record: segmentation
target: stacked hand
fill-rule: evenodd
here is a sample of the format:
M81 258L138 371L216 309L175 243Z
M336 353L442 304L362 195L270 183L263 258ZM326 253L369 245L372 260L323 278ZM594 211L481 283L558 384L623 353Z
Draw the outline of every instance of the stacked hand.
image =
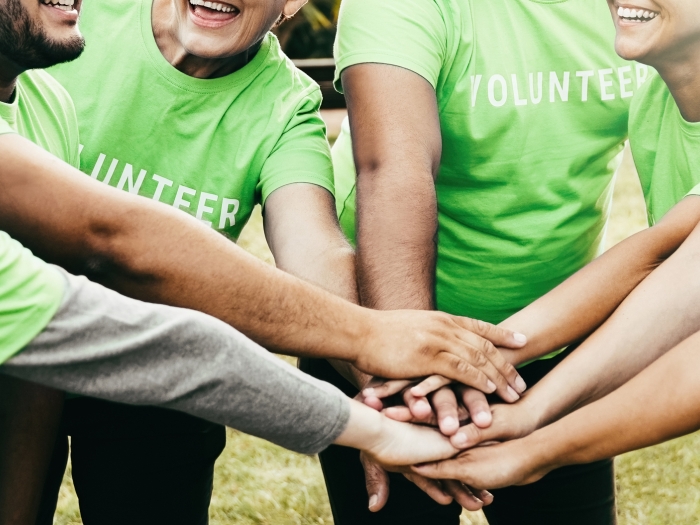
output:
M492 501L492 496L482 489L494 488L534 481L533 476L542 475L530 472L522 460L529 455L519 450L519 441L495 446L483 446L497 442L512 440L528 435L538 427L537 412L529 405L527 395L522 398L515 392L509 392L506 400L515 404L498 403L490 406L483 392L460 384L455 384L441 376L433 376L417 384L413 381L373 381L358 395L358 399L376 410L380 410L388 417L395 420L439 427L442 434L449 438L453 447L464 451L455 458L402 470L405 476L440 504L448 504L454 500L469 510L478 510ZM389 493L387 472L377 464L363 457L371 510L378 511L385 505ZM524 383L517 386L524 390Z

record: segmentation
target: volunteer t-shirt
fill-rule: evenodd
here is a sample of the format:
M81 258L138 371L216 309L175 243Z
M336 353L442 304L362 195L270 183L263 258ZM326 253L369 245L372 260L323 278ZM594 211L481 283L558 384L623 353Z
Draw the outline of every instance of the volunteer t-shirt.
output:
M424 77L436 90L443 143L442 157L436 185L439 216L436 299L439 310L499 322L544 294L597 256L602 243L612 195L612 183L626 136L629 100L647 76L647 67L621 60L614 51L614 27L606 2L585 0L536 1L532 0L343 0L336 49L337 70L336 87L340 89L340 73L358 63L381 63L403 67ZM334 149L337 199L342 227L354 238L354 169L347 126ZM397 199L406 198L400 186L395 188Z
M0 230L0 364L15 355L46 327L58 308L63 297L64 285L61 275L39 259L4 232ZM78 127L72 102L63 88L49 75L41 71L28 71L18 77L13 101L8 104L0 102L0 135L16 133L32 141L56 156L78 167Z
M684 119L664 81L658 74L654 73L633 100L630 112L630 144L646 201L649 225L655 224L676 204L688 193L699 194L696 187L700 182L700 122L692 123Z
M214 79L196 79L180 72L166 61L156 44L151 25L152 0L115 0L108 2L85 2L81 16L81 28L89 45L79 60L51 68L50 72L66 87L76 103L82 144L81 169L95 179L123 190L172 205L191 214L232 238L237 239L255 204L263 202L274 190L291 183L312 183L333 191L332 163L324 125L319 113L321 98L319 87L295 67L283 53L274 35L268 33L254 58L243 68L225 77Z

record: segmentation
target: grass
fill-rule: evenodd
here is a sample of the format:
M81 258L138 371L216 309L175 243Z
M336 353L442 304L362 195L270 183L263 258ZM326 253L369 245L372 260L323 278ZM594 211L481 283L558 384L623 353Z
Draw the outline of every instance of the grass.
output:
M217 463L215 487L210 516L212 525L327 525L333 523L319 465L316 458L291 453L261 440L230 430L226 450ZM616 464L620 525L688 525L700 522L700 435L691 435L668 443L619 457ZM645 227L644 207L640 189L631 160L627 158L616 182L613 215L608 234L608 247ZM56 525L76 525L81 523L77 501L68 470L62 486ZM265 243L260 216L257 212L246 229L240 242L242 246L268 262L272 262L272 257ZM461 525L486 525L482 514L464 513Z

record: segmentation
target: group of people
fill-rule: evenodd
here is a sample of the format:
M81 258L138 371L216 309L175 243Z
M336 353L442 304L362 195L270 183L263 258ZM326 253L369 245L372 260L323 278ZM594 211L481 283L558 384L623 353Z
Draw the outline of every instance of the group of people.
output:
M692 307L700 292L694 265L700 252L700 175L692 168L700 162L700 8L695 0L639 0L639 4L597 0L342 0L336 45L336 88L346 95L349 118L331 152L320 115L321 90L285 56L271 30L298 12L307 0L0 0L0 525L51 525L68 456L84 524L207 524L215 461L225 447L225 424L301 453L319 453L336 524L458 524L462 509L483 509L491 525L606 525L615 523L613 456L700 429L700 397L693 364L700 364L700 317ZM616 168L628 137L644 191L650 227L601 255ZM265 235L277 268L266 266L235 245L256 204L262 205ZM298 371L268 352L301 357Z

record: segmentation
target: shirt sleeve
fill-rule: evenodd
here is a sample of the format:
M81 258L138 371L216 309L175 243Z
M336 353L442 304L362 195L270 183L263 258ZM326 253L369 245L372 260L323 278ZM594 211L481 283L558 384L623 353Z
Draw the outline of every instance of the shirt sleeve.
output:
M17 133L15 131L7 122L0 118L0 135L4 134L15 133Z
M686 196L693 195L700 195L700 184L698 184L689 191L686 195Z
M313 86L302 98L271 154L264 163L256 190L257 199L263 206L271 193L283 186L296 183L308 183L320 186L334 194L333 170L329 143L326 137L326 126L320 115L321 96L319 86Z
M338 27L338 34L334 50L336 65L335 88L342 93L340 75L345 68L362 63L376 63L393 65L407 69L421 75L436 88L447 48L447 30L442 11L434 0L344 0L341 6Z

